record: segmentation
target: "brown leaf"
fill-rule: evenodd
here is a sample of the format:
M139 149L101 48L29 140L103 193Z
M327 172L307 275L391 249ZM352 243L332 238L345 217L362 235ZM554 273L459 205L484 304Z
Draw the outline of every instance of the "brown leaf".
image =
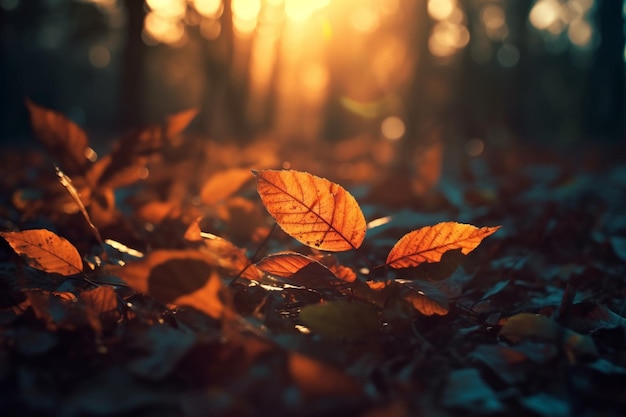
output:
M216 319L221 318L225 309L222 299L222 295L224 291L224 287L219 276L216 271L213 271L205 285L201 288L191 293L180 296L173 301L173 304L178 305L184 305L193 307Z
M206 260L206 254L196 250L155 250L138 261L128 263L117 270L116 274L130 286L140 292L149 293L163 303L168 303L180 296L195 291L203 286L211 273L212 267Z
M196 109L192 109L169 116L167 122L162 125L153 125L130 133L121 138L113 150L99 166L97 170L98 175L94 174L91 178L97 180L99 185L116 188L131 184L144 176L145 166L150 157L163 149L169 139L174 135L182 132L197 113Z
M363 214L355 198L339 185L305 172L291 171L265 170L254 172L257 177L257 190L267 210L285 232L305 245L328 251L343 251L359 248L365 236L366 226Z
M229 197L237 191L247 182L252 178L250 170L241 168L234 168L218 172L210 177L203 185L200 194L202 202L206 205L213 205Z
M252 280L256 280L261 277L261 273L257 268L247 257L244 250L240 248L231 242L218 236L208 233L202 233L203 243L201 250L205 255L205 259L214 266L219 267L226 275L235 276L241 274L241 277Z
M444 222L431 226L427 226L404 235L394 246L387 257L386 265L397 268L413 267L426 262L439 262L443 254L449 250L460 249L463 254L467 254L476 248L484 238L492 234L500 228L500 226L478 228L472 225L453 222Z
M78 298L87 307L94 310L98 314L108 313L117 309L118 305L118 299L115 290L109 286L101 286L80 293Z
M69 175L79 174L83 174L86 170L90 162L86 155L88 148L88 139L86 133L77 125L65 116L55 111L44 108L35 104L30 100L26 98L25 102L30 114L31 124L36 135L45 147Z
M6 240L16 253L20 255L26 262L30 266L39 270L51 273L55 273L66 276L81 273L83 269L83 263L80 255L76 248L67 240L48 230L42 229L35 229L16 232L0 232L0 235Z
M118 302L117 296L115 291L112 287L106 286L102 286L80 293L78 299L83 303L85 317L96 334L101 335L103 331L102 317L103 315L117 312ZM117 317L117 313L112 316Z
M444 315L448 314L449 310L448 308L442 305L433 299L427 296L423 292L417 291L410 291L403 297L408 301L409 301L414 308L421 313L427 316L436 315Z

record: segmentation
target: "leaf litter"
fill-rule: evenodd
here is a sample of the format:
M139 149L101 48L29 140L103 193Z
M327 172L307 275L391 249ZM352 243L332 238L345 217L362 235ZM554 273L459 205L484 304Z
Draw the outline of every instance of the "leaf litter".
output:
M374 139L355 139L344 144L324 144L305 152L253 142L240 148L182 134L196 113L193 109L170 116L166 121L125 134L107 155L92 157L87 133L60 114L27 101L34 130L48 153L2 153L0 257L0 404L5 415L316 415L568 415L575 409L581 416L620 415L626 404L626 307L623 205L624 163L615 155L587 152L568 162L554 154L518 148L495 150L481 157L460 158L454 171L441 166L442 143L425 146L427 167L386 175L383 166L365 150L377 147ZM57 182L53 162L71 179L73 196ZM92 228L119 249L101 245ZM345 171L346 164L359 166L358 175ZM287 160L294 170L274 170ZM256 174L257 190L249 186Z

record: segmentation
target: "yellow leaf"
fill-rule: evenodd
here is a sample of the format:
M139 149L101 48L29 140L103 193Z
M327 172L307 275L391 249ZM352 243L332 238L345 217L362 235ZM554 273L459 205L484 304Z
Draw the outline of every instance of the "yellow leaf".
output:
M449 250L460 249L463 254L467 254L476 248L484 238L492 234L500 228L500 226L478 228L472 225L453 222L444 222L435 225L422 228L404 235L394 246L387 257L386 265L396 268L414 267L422 263L440 261L443 254Z
M362 211L353 196L340 186L327 180L305 172L293 171L264 170L253 173L257 176L257 190L267 210L285 232L305 245L327 251L343 251L359 248L365 236L366 224Z
M51 273L55 273L66 276L73 275L82 272L83 268L82 260L78 251L70 242L63 238L48 230L42 229L35 229L16 232L0 232L0 235L6 240L16 253L20 255L30 267Z

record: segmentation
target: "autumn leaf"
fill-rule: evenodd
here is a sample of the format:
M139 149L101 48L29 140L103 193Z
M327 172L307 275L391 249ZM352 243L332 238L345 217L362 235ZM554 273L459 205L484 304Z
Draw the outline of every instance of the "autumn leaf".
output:
M526 313L521 313L508 318L500 329L499 336L512 343L517 344L524 340L537 340L561 344L561 346L570 357L571 360L576 357L585 356L598 356L598 352L594 340L588 335L584 335L563 327L558 324L550 318L538 314Z
M311 400L336 396L352 396L360 394L362 390L357 381L345 373L331 366L304 355L294 352L290 352L288 358L288 369L294 381L300 390L307 399Z
M247 257L245 251L228 240L212 234L202 232L203 244L200 249L205 255L206 261L217 267L229 276L240 276L247 279L255 280L260 278L261 273L253 263Z
M86 155L89 150L87 135L81 128L61 113L56 112L37 105L27 98L25 102L30 114L30 120L35 134L44 146L69 175L79 174L83 174L89 165L90 162Z
M111 317L116 318L118 315L116 311L118 306L118 299L115 290L109 286L101 286L90 290L84 291L80 293L78 299L83 303L86 319L97 334L102 334L103 330L103 326L102 319L104 315L111 314Z
M305 245L327 251L343 251L359 248L365 236L366 226L362 211L353 196L340 186L325 179L304 172L284 170L253 171L257 178L257 190L267 210L286 233Z
M149 254L140 261L131 262L120 268L117 273L127 284L138 291L149 294L164 304L187 305L197 308L215 318L219 318L224 309L221 297L222 285L214 268L206 259L206 254L202 252L193 250L158 250Z
M155 154L163 149L173 135L182 132L197 113L196 109L191 109L169 116L164 124L152 125L129 133L121 138L109 155L102 158L93 166L94 174L89 175L90 179L102 187L116 188L129 185L142 178L147 161Z
M366 281L367 286L375 293L379 293L382 297L377 297L365 294L368 301L378 304L386 304L389 297L399 296L405 300L417 311L426 316L439 315L446 315L449 311L449 302L445 294L431 285L425 282L396 279L398 280L380 281Z
M427 226L404 235L394 246L388 255L386 265L396 268L413 267L423 263L440 261L443 254L449 250L460 249L462 253L466 255L477 247L483 239L498 230L501 226L478 228L472 225L453 222L444 222L431 226Z
M229 197L242 187L247 182L251 179L250 170L241 168L234 168L218 172L211 176L204 184L200 192L200 197L204 205L213 205Z
M78 251L70 242L63 238L48 230L42 229L33 229L24 231L12 232L0 232L0 235L6 240L16 253L20 255L26 262L30 266L36 269L50 273L55 273L66 276L74 275L83 271L83 263L80 255Z
M212 271L205 285L201 288L189 294L182 295L176 298L172 303L176 305L184 305L193 307L216 319L221 318L225 309L222 297L224 287L219 276L216 271Z
M362 303L342 301L333 301L312 305L308 305L302 309L299 316L304 325L314 332L331 338L340 339L361 339L375 333L379 328L379 319L376 311L372 306Z
M258 269L268 274L280 277L288 277L294 274L306 266L317 261L300 253L294 252L279 252L281 253L271 254L261 259L256 265Z

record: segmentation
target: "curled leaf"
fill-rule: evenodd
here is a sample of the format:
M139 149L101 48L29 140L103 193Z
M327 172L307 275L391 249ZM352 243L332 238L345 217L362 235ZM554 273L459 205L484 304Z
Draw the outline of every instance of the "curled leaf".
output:
M343 251L359 248L365 236L366 230L366 223L362 212L354 197L339 185L305 172L291 171L264 170L255 172L257 179L257 190L267 210L285 232L305 245L327 251Z
M427 226L404 235L394 246L388 255L386 265L396 268L413 267L426 262L438 262L445 252L460 248L462 253L466 255L477 247L483 239L498 230L501 226L479 228L472 225L453 222L443 222L432 226Z
M39 270L51 273L55 273L66 276L74 275L83 271L83 263L80 255L78 251L70 242L63 238L48 230L42 229L33 229L24 231L12 232L0 232L0 235L6 240L16 253L20 255L26 262L30 266Z

